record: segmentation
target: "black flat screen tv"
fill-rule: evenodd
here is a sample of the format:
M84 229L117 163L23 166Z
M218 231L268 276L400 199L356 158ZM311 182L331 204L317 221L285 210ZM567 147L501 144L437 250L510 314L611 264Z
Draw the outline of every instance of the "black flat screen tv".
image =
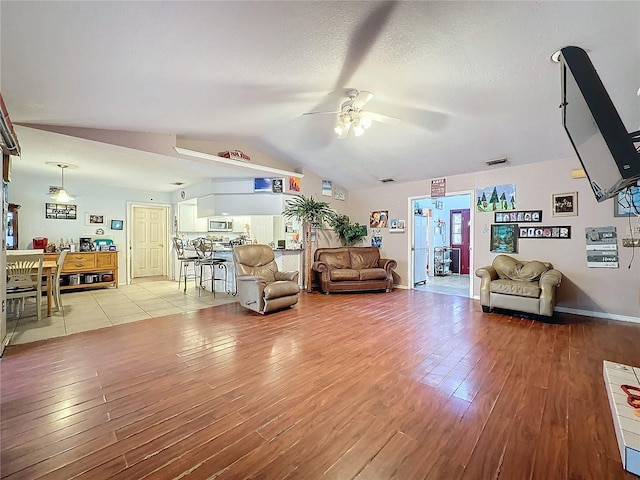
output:
M634 139L638 141L639 132L629 133L623 123L587 53L581 47L569 46L560 50L562 93L563 125L586 174L598 203L613 197L619 192L630 186L635 186L640 177L640 156L634 144Z

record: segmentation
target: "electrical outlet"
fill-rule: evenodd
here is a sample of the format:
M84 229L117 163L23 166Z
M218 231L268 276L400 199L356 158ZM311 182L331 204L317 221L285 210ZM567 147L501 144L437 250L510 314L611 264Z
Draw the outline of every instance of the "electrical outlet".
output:
M640 238L623 238L622 243L623 243L623 247L640 247Z

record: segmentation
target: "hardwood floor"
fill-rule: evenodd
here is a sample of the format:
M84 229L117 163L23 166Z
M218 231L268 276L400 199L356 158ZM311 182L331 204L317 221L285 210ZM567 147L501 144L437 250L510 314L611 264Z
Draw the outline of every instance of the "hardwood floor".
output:
M640 325L565 315L556 324L498 314L483 314L477 300L420 291L398 290L388 294L301 294L301 302L294 308L262 317L233 304L136 322L44 341L8 347L1 362L1 477L11 479L172 479L428 479L637 479L622 469L602 376L603 359L640 366Z

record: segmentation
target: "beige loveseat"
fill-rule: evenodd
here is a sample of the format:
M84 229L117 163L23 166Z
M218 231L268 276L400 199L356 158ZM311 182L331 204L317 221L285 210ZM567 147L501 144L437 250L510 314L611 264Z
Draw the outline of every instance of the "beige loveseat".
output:
M321 290L326 294L337 291L353 291L384 290L389 293L393 287L393 279L392 272L397 266L397 261L390 259L381 259L379 249L375 247L339 247L337 248L320 248L315 251L312 268L317 274L317 279Z
M508 255L499 255L493 260L492 265L477 269L475 275L481 278L480 299L483 311L490 312L492 308L501 308L551 317L554 310L556 291L562 280L562 274L549 263L535 260L531 261L518 260Z

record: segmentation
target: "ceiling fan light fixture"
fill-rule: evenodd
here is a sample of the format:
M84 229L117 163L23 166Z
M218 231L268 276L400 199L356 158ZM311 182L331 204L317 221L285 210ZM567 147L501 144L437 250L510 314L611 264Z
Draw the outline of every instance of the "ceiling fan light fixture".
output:
M360 125L359 124L357 125L354 124L354 132L355 136L360 136L364 133L365 129Z
M338 135L342 135L344 131L345 128L344 123L343 125L340 121L334 128L335 133Z
M367 129L372 125L372 121L371 118L364 116L366 117L362 117L360 121L360 125L366 130Z

